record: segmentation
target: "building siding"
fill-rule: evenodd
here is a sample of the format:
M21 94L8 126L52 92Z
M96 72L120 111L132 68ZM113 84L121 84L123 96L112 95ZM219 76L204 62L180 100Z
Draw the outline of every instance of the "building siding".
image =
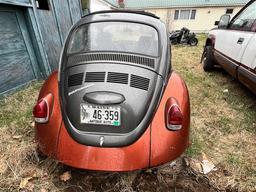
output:
M214 7L239 6L243 6L251 0L138 0L124 0L125 7L128 9L147 9L164 8L183 7ZM117 0L103 0L117 7L119 7L118 2Z
M82 17L82 12L80 0L48 0L49 6L49 10L37 9L35 0L0 0L0 9L10 9L14 10L16 15L20 15L19 19L19 23L23 23L22 33L24 37L28 56L24 52L22 59L17 58L19 55L15 52L8 55L8 63L13 65L9 68L5 63L6 57L0 55L0 65L6 68L6 74L13 74L24 65L23 58L25 58L28 64L26 70L27 71L31 71L31 74L27 72L19 75L20 82L17 77L15 83L7 84L9 77L2 76L0 79L0 85L6 86L0 89L0 95L5 94L36 78L46 78L50 73L58 68L58 64L61 51L68 32L72 25L76 23ZM7 27L15 22L11 20L10 21L6 20L3 27ZM8 35L1 38L8 41ZM21 75L26 76L28 79L23 79ZM13 41L10 36L9 41ZM31 64L28 63L30 59Z
M159 16L162 21L168 26L170 32L172 31L181 29L182 27L186 27L197 33L206 32L207 32L216 26L214 26L215 21L218 21L222 15L226 13L226 9L229 8L235 9L231 15L232 18L242 7L243 6L240 7L205 7L191 8L187 8L159 9L147 9L144 11L150 12ZM175 10L193 10L191 9L196 10L196 15L195 20L174 20L174 16Z

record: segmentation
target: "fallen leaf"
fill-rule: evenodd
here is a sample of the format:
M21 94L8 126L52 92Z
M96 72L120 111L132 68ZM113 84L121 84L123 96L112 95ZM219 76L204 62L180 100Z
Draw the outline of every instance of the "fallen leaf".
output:
M224 93L229 93L229 90L228 89L224 89L223 92Z
M170 163L170 166L171 168L176 166L177 165L176 161L174 161Z
M36 126L35 125L35 122L31 122L30 125L32 127Z
M188 165L193 171L197 172L202 173L203 170L202 169L201 162L195 159L190 158L186 158L184 159L187 167Z
M184 161L187 167L189 166L189 159L188 158L184 158Z
M48 173L45 172L42 176L41 179L43 180L47 180L48 178Z
M65 182L71 179L71 174L68 170L67 172L65 172L61 175L60 176L60 180Z
M14 139L18 139L22 138L22 135L15 135L11 137Z
M30 181L29 181L26 187L26 188L29 192L33 192L34 190L34 184Z
M25 177L27 178L23 178L20 183L19 188L22 189L26 188L27 185L30 179L31 181L32 177Z
M202 155L202 159L203 159L201 164L202 168L204 174L207 174L214 170L216 170L215 165L214 166L213 162L210 161L206 155L206 154L203 153Z
M207 160L203 160L202 163L202 167L204 175L205 174L207 174L214 170L216 170L215 167L215 166L212 162Z
M33 178L33 179L37 179L39 177L37 171L34 169L31 173L31 174Z
M195 171L201 173L202 173L202 167L200 162L196 161L191 161L190 163L190 167Z
M5 162L5 158L1 158L0 161L0 174L6 173L4 172L6 171L8 167L6 163Z

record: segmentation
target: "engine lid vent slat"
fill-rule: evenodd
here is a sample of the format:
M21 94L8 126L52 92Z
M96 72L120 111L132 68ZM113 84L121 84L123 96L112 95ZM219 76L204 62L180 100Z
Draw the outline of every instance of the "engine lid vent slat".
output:
M105 80L105 74L107 73L103 72L88 72L86 73L85 82L104 82Z
M105 53L107 54L90 54L76 55L69 57L68 62L69 64L74 65L85 62L96 61L116 61L123 62L132 63L149 67L154 69L155 67L155 61L154 59L141 56L128 55L122 54L109 54Z
M108 72L108 75L107 82L112 83L128 84L128 79L129 75L125 73L118 73L112 72Z
M150 80L150 79L142 77L135 75L131 75L131 80L130 85L131 87L141 89L147 91L149 86Z
M76 86L81 85L82 85L83 81L83 79L84 73L77 73L79 74L70 75L68 78L68 87Z
M143 90L148 91L150 80L150 79L143 77L131 74L129 83L129 74L125 73L112 72L108 72L107 75L107 82L109 83L126 84L126 85L130 84L130 88L131 87ZM86 72L84 82L105 82L106 74L106 72ZM68 87L76 86L84 84L83 83L83 79L84 73L77 73L79 74L74 74L69 76L68 79Z

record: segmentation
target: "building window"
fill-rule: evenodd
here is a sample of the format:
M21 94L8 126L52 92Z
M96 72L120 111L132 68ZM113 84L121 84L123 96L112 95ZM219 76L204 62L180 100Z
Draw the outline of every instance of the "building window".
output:
M45 10L50 10L48 0L36 0L35 3L36 1L36 5L38 9Z
M188 20L190 15L190 10L181 10L180 13L180 18L178 19L183 20Z
M196 14L196 10L175 10L174 19L175 20L195 20Z
M192 10L191 13L190 19L193 20L195 20L196 12L196 10Z
M233 14L233 10L235 9L227 9L226 12L226 14Z
M175 10L174 20L178 20L179 18L179 10Z

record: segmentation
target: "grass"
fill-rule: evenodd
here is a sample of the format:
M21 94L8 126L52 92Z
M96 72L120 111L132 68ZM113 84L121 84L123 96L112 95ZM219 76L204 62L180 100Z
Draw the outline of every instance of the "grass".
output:
M227 158L227 162L231 165L234 166L240 166L238 165L242 163L241 162L239 158L240 157L234 154L228 154Z
M221 177L217 182L217 184L233 181L239 181L239 190L250 191L256 190L256 176L255 172L256 158L256 144L255 140L256 128L256 97L246 88L221 69L208 73L203 72L202 65L199 63L205 37L206 36L200 35L200 43L198 47L193 48L185 46L176 46L173 50L172 54L174 59L173 65L174 69L180 73L187 83L190 92L192 115L192 122L191 130L192 144L191 148L187 150L187 155L191 156L195 158L199 158L200 154L204 153L214 161L216 165L220 164L232 171L232 177L225 178ZM240 180L246 176L246 182Z
M212 160L219 170L208 175L211 185L216 186L213 189L201 182L198 182L198 177L194 178L182 165L182 163L177 163L175 170L167 166L157 176L147 173L132 172L130 173L100 173L74 169L62 165L50 159L39 161L35 151L33 123L31 114L33 105L36 101L42 82L36 82L22 90L0 100L0 187L1 191L18 191L20 183L25 179L29 178L26 188L27 191L121 191L162 191L183 189L185 191L215 191L216 188L223 190L236 191L256 191L256 144L255 140L256 132L256 96L222 70L220 69L210 73L205 73L199 63L205 38L204 34L199 36L200 41L198 47L180 46L172 47L172 63L174 70L180 74L185 80L189 89L191 101L191 139L192 145L187 151L185 155L192 158L199 159L204 153ZM66 171L70 171L72 175L72 179L68 182L64 183L59 180L59 175ZM176 162L182 162L181 159Z
M199 137L197 135L193 135L192 139L191 137L192 145L187 149L186 154L189 157L196 157L200 155L203 150L204 141Z

